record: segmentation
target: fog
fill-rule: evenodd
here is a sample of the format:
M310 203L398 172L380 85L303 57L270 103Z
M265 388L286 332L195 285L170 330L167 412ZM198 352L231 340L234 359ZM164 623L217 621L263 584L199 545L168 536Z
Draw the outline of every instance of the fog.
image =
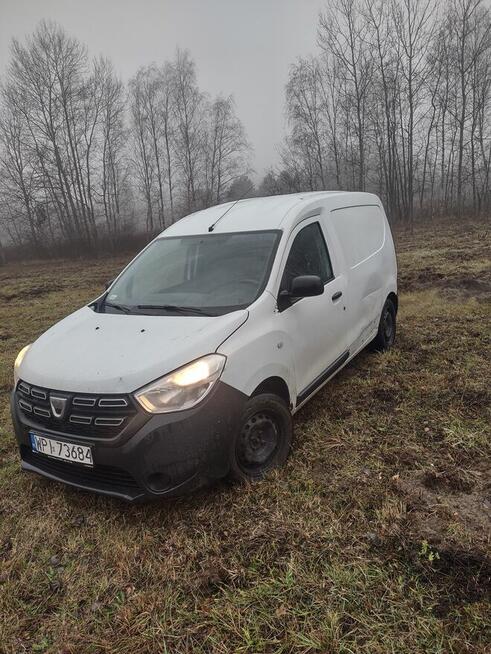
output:
M4 73L9 57L9 46L12 37L23 39L44 18L56 20L71 34L86 44L91 54L108 56L126 82L141 65L172 58L177 47L189 49L197 65L199 86L212 95L220 93L234 95L238 115L254 148L252 163L259 177L269 165L278 162L277 149L284 129L284 89L290 65L297 56L311 54L316 48L317 15L326 3L321 0L160 0L84 0L0 0L0 74Z

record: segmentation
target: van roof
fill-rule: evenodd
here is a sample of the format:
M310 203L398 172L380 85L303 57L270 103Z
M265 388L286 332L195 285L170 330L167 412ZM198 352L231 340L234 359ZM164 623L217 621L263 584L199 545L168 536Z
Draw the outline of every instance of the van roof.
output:
M179 220L161 233L160 237L178 236L209 233L209 226L215 225L212 231L218 233L279 229L291 229L306 213L323 208L337 208L358 204L380 204L378 197L369 193L337 191L322 191L244 199L215 206L193 213Z

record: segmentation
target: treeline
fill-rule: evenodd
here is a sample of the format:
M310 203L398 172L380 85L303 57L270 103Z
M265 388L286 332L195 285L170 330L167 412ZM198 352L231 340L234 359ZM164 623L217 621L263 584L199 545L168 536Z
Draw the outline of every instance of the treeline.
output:
M490 176L491 156L491 13L486 0L331 0L318 18L318 54L298 60L291 66L284 100L289 127L280 151L280 161L255 188L250 179L250 147L230 96L211 99L198 85L194 63L187 52L178 51L173 61L141 68L125 86L107 58L90 59L86 47L54 23L43 22L25 42L12 41L10 63L0 85L0 234L17 247L29 246L39 253L61 243L83 250L104 248L132 238L135 232L153 234L191 211L238 197L327 189L368 190L383 196L390 218L411 223L416 216L488 214L491 208Z
M415 215L482 213L490 211L491 115L491 44L490 9L482 0L331 0L319 17L318 32L319 54L306 59L299 59L291 68L286 91L286 106L289 130L282 152L281 169L270 173L263 187L270 192L312 189L333 189L372 190L384 197L390 216L411 222Z
M119 241L121 235L139 229L153 234L193 210L223 201L232 182L249 170L249 147L231 97L211 100L198 86L194 63L187 52L178 51L173 61L140 69L126 87L116 74L111 63L105 58L90 59L86 48L54 23L43 22L25 43L12 41L10 63L0 90L0 228L16 247L28 243L39 252L48 245L59 241L76 244L80 250L96 249L99 245Z

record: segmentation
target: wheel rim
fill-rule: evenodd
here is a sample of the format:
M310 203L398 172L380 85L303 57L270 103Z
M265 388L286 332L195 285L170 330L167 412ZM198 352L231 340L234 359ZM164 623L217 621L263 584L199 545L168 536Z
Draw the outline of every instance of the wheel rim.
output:
M393 316L389 308L386 308L384 313L383 326L383 332L385 340L387 344L391 344L393 340L394 334L394 321Z
M273 413L261 411L251 416L243 425L237 442L237 457L240 467L247 473L256 473L264 471L273 460L279 445L281 436L281 430L279 421Z

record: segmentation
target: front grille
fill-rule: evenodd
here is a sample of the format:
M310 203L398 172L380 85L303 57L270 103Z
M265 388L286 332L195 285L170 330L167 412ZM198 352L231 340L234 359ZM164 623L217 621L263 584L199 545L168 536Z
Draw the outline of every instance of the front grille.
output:
M85 437L106 439L115 437L124 430L137 413L137 409L131 397L127 395L96 395L67 393L30 385L20 380L17 386L16 393L17 403L20 410L25 416L37 424L52 431ZM61 409L62 415L58 419L54 412L59 413Z
M80 486L97 490L102 490L116 492L133 497L137 496L143 491L136 480L125 470L110 466L96 465L92 468L74 463L69 463L50 458L44 455L32 452L27 446L21 445L21 456L24 461L31 464L41 471L54 476L63 481L70 482Z

